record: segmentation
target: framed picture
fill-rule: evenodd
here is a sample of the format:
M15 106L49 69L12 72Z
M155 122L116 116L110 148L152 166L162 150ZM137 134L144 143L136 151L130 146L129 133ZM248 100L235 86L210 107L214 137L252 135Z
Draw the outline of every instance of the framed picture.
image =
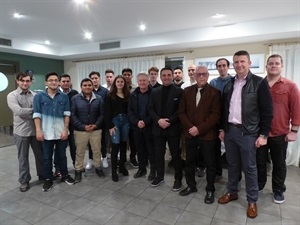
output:
M220 58L225 58L229 60L230 64L230 66L228 72L229 74L233 75L235 74L235 70L233 68L233 63L232 56L218 56L220 57L201 58L195 59L195 65L198 66L205 66L207 67L210 74L213 75L217 75L219 74L216 68L216 61ZM252 73L257 74L261 74L265 72L265 54L261 53L263 54L251 54L250 56L251 64L250 69Z

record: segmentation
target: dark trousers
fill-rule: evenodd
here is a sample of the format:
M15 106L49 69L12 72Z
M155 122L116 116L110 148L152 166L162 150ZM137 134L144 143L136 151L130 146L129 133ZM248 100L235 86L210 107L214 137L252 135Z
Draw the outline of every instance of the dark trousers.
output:
M263 146L258 149L256 154L258 174L258 181L259 189L261 190L264 188L267 181L267 167L268 153L269 149L273 166L272 175L272 188L273 192L279 191L280 192L285 192L286 188L285 184L284 184L286 177L287 170L286 165L286 157L288 142L285 141L285 135L281 135L283 136L271 137L268 138L267 145Z
M157 172L157 177L162 178L164 178L165 166L165 161L166 143L168 143L173 162L175 173L175 180L177 180L181 181L182 179L182 164L181 160L180 139L180 135L176 136L164 136L160 135L162 136L154 136L155 152L155 161Z
M197 157L200 151L203 157L204 161L204 162L207 168L206 171L206 179L207 183L206 187L206 191L210 191L214 192L215 190L214 182L215 182L216 171L216 167L215 146L215 141L205 141L201 140L197 137L193 137L195 138L186 138L186 153L185 172L186 182L189 187L193 189L196 188L195 172L195 168L197 161Z
M218 137L215 142L215 149L216 165L216 175L221 176L222 176L222 165L221 150L221 141Z
M135 141L133 128L132 130L130 127L129 132L129 137L130 153L130 159L132 159L136 157L137 151Z
M155 166L155 156L153 138L151 127L147 128L141 129L138 130L136 128L133 132L135 140L139 165L139 169L145 169L147 165L148 159L150 163L150 170L154 172L156 171Z
M69 133L68 140L70 152L70 154L72 161L73 165L75 165L76 155L76 148L74 136L74 131L73 129L69 129L70 135Z

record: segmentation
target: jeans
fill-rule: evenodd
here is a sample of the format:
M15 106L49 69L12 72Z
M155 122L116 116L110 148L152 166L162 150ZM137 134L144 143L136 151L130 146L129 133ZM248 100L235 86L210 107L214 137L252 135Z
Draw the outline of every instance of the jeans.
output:
M115 132L111 137L111 140L113 144L120 144L120 142L126 142L128 138L129 130L129 119L127 115L125 114L120 114L118 115L112 119L112 121L115 126L116 127Z

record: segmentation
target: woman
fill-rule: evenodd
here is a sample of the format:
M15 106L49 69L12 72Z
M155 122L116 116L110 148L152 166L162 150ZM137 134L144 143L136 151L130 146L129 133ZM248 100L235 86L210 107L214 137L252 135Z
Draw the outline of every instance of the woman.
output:
M126 152L127 142L129 130L129 120L127 114L128 101L130 93L124 77L122 75L118 75L114 80L110 90L105 100L105 122L107 125L111 139L112 144L111 157L112 175L112 179L114 182L118 182L117 165L117 159L118 153L120 150L119 173L123 174L124 176L128 176L128 171L125 167L126 157Z

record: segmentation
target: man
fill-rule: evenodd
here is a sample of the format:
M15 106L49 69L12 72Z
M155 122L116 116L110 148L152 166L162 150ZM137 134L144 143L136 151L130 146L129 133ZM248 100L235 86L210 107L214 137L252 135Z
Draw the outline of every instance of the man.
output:
M181 125L179 120L177 111L183 90L180 88L173 85L173 72L171 68L166 67L161 69L160 76L163 85L152 90L149 106L149 113L153 120L153 126L152 131L154 136L155 154L155 161L157 172L156 178L152 181L151 186L156 187L160 185L164 180L165 159L166 143L168 143L174 166L175 174L175 180L172 189L174 191L180 191L182 187L182 170L180 145Z
M212 204L214 201L214 195L215 189L214 184L216 173L215 145L218 135L217 126L218 126L221 114L221 96L219 90L212 87L207 83L209 76L207 68L203 66L198 66L196 69L195 76L197 84L185 88L180 103L178 113L179 118L184 128L186 148L186 153L185 172L187 187L179 193L181 196L185 196L197 191L195 177L195 169L197 162L197 157L200 151L204 159L205 164L207 167L206 174L207 172L206 181L207 179L205 202L207 204Z
M107 95L108 91L108 90L100 85L100 73L96 71L92 71L91 73L90 71L89 77L93 82L93 92L98 95L101 96L102 100L104 101ZM103 121L102 126L101 148L102 160L102 164L103 168L108 168L107 153L107 148L105 135L106 131L106 128L104 123ZM87 169L91 169L93 165L93 152L91 149L90 145L88 145L89 147L89 159L87 164L85 168Z
M108 90L110 90L111 87L114 79L114 71L110 69L107 69L105 72L105 74L106 84L101 85Z
M231 76L228 73L228 72L230 65L230 61L225 58L219 58L216 62L216 67L218 71L219 75L219 77L215 78L210 81L210 85L220 90L221 94L223 94L223 90L226 84L231 80ZM215 147L216 153L216 181L220 181L223 178L222 173L222 167L221 148L221 141L220 139L216 139L216 143Z
M181 87L182 89L186 89L185 88L193 85L197 82L196 81L194 74L196 69L196 65L192 64L188 66L188 75L190 79L189 81L182 84Z
M33 99L36 93L29 89L33 78L32 73L18 73L16 77L16 81L18 85L18 88L7 95L7 101L9 108L13 111L14 127L13 131L14 135L14 140L18 151L19 173L20 191L23 192L27 191L30 188L29 183L31 179L30 171L29 158L29 147L31 146L34 154L36 166L37 173L39 180L44 180L43 171L43 154L42 143L36 140L34 122L32 118L33 110L32 106L33 104Z
M80 182L82 178L82 172L84 169L83 165L86 148L87 144L90 143L93 153L93 157L95 169L96 174L100 177L105 177L100 165L101 163L101 155L100 150L101 146L101 130L104 117L104 102L100 96L93 93L93 81L89 78L84 78L81 82L81 93L77 95L72 98L71 103L72 122L75 130L74 132L76 143L77 149L76 153L75 174L75 182Z
M228 192L217 201L221 204L225 204L231 201L238 199L238 186L240 174L241 167L245 175L247 199L248 203L247 216L254 219L258 214L257 209L258 189L256 159L256 148L266 144L273 116L273 112L272 101L267 81L258 76L251 73L250 68L251 62L249 52L242 50L235 53L233 57L233 63L236 74L227 84L223 91L221 130L220 128L219 138L224 141L226 149L226 156L228 163L228 184L227 186Z
M152 88L149 87L149 76L145 73L139 73L137 76L138 87L131 93L128 104L128 114L130 125L132 128L136 146L139 164L139 168L137 172L134 176L134 178L138 178L146 175L147 171L146 168L149 158L150 164L150 173L148 177L148 181L153 181L156 175L155 163L154 152L153 140L152 129L152 119L149 114L148 107Z
M130 163L133 168L138 168L139 166L139 165L136 159L137 149L136 151L135 141L132 128L130 127L129 133L129 137L130 155ZM137 88L137 85L133 83L132 82L132 69L128 68L124 68L122 71L122 74L124 77L131 93Z
M182 87L180 86L184 84L183 77L183 71L181 67L179 66L178 66L174 68L174 76L173 83L178 87Z
M45 75L45 84L47 89L35 95L33 103L33 115L36 131L37 140L43 142L44 173L45 180L42 191L48 191L53 187L52 159L54 148L58 155L60 172L62 176L61 181L70 185L74 185L74 180L68 173L66 151L68 134L68 130L70 118L70 103L67 95L59 91L59 79L58 74L54 72L51 72Z
M149 83L150 87L155 88L161 86L161 84L157 81L159 69L156 67L152 67L148 69L149 79Z
M284 193L286 189L285 180L287 171L285 162L286 158L288 142L296 141L300 123L300 94L296 84L288 79L284 78L281 74L283 67L283 61L280 55L275 54L268 57L266 66L267 74L266 79L268 82L270 88L273 104L274 112L274 116L268 138L267 145L260 147L257 151L257 156L258 179L259 191L264 189L267 179L267 166L268 152L270 151L273 167L272 176L272 183L273 199L275 203L280 204L285 201Z

